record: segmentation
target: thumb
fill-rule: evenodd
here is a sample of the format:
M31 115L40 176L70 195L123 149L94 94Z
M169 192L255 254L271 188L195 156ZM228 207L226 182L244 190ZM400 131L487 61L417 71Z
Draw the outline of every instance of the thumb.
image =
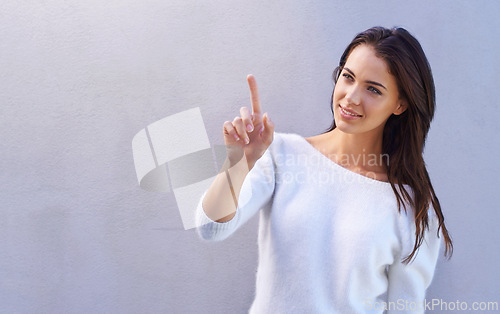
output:
M263 116L264 129L262 133L262 136L265 138L270 137L273 135L274 129L274 124L270 118L269 117L267 111Z

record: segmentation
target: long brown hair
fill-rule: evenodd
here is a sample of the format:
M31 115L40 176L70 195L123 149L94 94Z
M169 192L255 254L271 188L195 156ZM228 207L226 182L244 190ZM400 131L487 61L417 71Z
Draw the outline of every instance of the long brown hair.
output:
M339 65L333 72L333 78L336 83L349 55L353 49L362 44L369 45L373 47L377 56L385 61L389 68L391 74L396 78L400 98L405 100L408 106L406 110L400 115L391 115L386 122L383 133L382 153L389 155L388 170L388 179L397 198L398 209L401 213L401 203L406 210L405 200L412 207L415 218L416 230L416 238L413 250L402 262L409 263L416 255L418 250L424 239L425 229L429 229L429 223L428 210L431 202L439 221L438 236L441 228L445 243L445 256L451 257L453 250L453 245L444 222L444 218L439 201L432 186L422 155L426 138L435 110L435 89L431 69L427 59L419 43L409 32L402 28L393 28L373 27L357 35L345 50L340 60ZM406 184L413 190L413 199L403 185ZM336 129L335 120L325 133ZM332 91L331 108L333 114L333 93Z

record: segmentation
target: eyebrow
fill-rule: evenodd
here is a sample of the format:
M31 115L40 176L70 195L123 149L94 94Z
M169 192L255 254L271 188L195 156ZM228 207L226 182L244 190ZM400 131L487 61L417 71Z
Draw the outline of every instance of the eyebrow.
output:
M366 81L366 83L382 87L383 88L386 90L388 89L383 85L380 83L373 81ZM357 77L355 75L349 68L345 67L343 68L350 73L353 77Z

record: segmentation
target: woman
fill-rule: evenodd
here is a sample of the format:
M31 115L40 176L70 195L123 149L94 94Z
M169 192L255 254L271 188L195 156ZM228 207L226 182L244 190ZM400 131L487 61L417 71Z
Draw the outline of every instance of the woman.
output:
M452 243L445 226L442 212L428 175L422 155L425 141L435 109L434 85L429 64L418 41L403 28L390 29L375 27L358 34L346 49L334 73L335 87L330 101L334 119L329 131L307 139L295 134L274 133L274 126L267 114L262 114L255 78L248 76L252 103L252 113L243 107L238 118L224 123L223 132L228 151L228 166L215 180L200 202L197 212L199 233L205 240L222 240L230 235L260 209L259 246L259 263L255 298L250 313L376 313L397 311L423 312L425 292L432 279L442 239L445 243L445 255L452 256Z

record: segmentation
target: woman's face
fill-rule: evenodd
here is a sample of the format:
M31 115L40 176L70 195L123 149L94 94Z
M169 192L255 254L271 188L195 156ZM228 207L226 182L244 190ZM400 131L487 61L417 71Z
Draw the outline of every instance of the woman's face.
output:
M385 123L392 114L401 114L406 108L405 103L399 98L398 91L398 87L394 76L389 73L389 69L385 61L377 57L373 48L365 44L362 44L354 49L350 54L335 86L333 97L334 114L336 127L343 132L352 134L371 133L373 132L382 134Z

